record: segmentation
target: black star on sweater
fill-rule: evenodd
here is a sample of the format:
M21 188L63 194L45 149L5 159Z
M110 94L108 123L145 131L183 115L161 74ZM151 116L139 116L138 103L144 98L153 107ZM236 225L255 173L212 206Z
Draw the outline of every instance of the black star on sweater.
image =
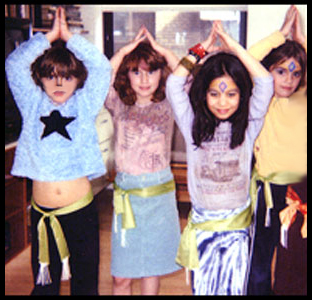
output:
M54 132L56 132L68 139L71 140L71 139L65 127L76 118L74 117L62 117L59 111L57 110L53 110L50 114L50 116L46 116L40 117L40 121L42 121L45 125L44 131L41 137L41 139L42 139Z

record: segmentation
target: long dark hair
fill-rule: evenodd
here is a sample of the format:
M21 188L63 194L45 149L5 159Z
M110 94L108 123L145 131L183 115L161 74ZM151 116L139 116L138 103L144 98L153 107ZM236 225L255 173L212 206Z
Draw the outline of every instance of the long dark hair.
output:
M213 139L216 127L222 122L209 110L206 99L207 91L212 81L217 78L228 74L233 80L239 89L240 93L240 101L238 109L236 111L227 121L231 122L232 126L232 130L230 148L233 149L238 146L244 141L245 131L248 125L249 102L252 92L252 80L247 70L240 60L235 56L228 53L222 52L208 58L196 75L189 93L191 103L194 113L194 119L192 127L193 144L200 148L201 142L210 141Z

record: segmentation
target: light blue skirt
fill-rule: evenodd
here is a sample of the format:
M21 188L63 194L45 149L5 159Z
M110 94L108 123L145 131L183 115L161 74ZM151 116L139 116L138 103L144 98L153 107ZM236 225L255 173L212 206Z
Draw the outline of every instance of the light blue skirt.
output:
M138 278L164 275L179 270L180 266L175 263L175 259L180 240L180 229L179 218L176 201L175 191L166 194L148 198L142 198L134 195L130 195L130 200L136 224L136 228L126 230L125 235L122 237L121 225L122 223L121 214L116 217L114 213L112 228L111 251L111 273L114 277L131 278ZM161 171L153 173L140 175L136 176L124 173L118 173L115 180L117 185L125 190L130 189L158 185L172 180L173 176L169 167Z

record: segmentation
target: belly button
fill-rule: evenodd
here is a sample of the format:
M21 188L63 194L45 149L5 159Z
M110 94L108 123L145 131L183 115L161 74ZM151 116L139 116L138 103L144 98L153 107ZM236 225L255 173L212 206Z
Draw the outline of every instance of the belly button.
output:
M56 193L57 195L61 195L61 190L60 189L56 189Z

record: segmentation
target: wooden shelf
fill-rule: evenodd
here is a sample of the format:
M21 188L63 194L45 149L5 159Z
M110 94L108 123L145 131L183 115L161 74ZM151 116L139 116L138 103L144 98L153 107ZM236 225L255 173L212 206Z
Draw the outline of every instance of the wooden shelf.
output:
M187 167L186 163L172 162L171 165L172 173L173 173L176 184L176 193L177 201L180 202L190 202L190 199L187 187Z
M27 203L26 180L25 178L18 178L9 174L12 167L15 150L15 147L11 147L5 150L5 262L7 262L14 257L25 248L28 244L27 212Z

